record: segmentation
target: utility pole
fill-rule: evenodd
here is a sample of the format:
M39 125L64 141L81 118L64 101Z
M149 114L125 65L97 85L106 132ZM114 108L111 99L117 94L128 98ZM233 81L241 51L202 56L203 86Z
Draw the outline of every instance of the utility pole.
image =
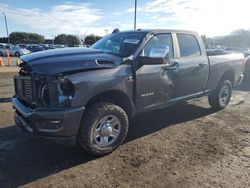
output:
M105 32L107 36L108 29L103 30L105 31Z
M135 0L135 6L134 19L134 30L136 30L136 21L137 7L137 0Z
M51 35L52 39L52 44L54 47L54 42L55 36L53 35Z
M8 28L6 15L3 11L2 14L4 15L5 21L6 31L7 33L8 43L10 46L10 41L9 37Z

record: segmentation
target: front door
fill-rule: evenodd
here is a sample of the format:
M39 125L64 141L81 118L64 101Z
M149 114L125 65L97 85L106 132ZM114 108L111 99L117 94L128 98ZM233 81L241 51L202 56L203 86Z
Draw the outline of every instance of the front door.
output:
M166 104L168 100L172 98L173 84L172 80L173 76L173 70L167 70L166 67L167 62L172 59L174 55L172 38L172 34L166 33L168 34L159 34L152 37L142 50L138 56L135 61L137 69L136 72L136 106L138 111L142 111L156 107L159 107ZM163 53L165 48L168 52L167 54ZM164 57L167 55L169 57Z

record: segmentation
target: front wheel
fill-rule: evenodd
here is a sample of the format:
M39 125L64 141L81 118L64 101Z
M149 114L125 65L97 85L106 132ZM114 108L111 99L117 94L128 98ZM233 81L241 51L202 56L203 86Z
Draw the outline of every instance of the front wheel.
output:
M209 103L212 107L213 108L217 110L221 110L225 108L229 103L231 98L232 92L232 85L231 81L227 80L223 80L222 82L221 80L217 87L214 91L208 98Z
M124 110L120 107L111 103L101 102L94 105L87 110L82 122L78 135L77 139L79 144L83 149L92 154L101 156L110 153L123 143L126 137L128 131L129 123L128 117Z

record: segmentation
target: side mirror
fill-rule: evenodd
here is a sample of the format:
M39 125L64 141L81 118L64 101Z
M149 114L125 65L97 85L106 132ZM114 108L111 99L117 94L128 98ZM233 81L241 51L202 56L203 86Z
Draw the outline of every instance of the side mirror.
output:
M132 55L128 57L124 59L123 58L123 63L126 64L132 64L133 62L133 56Z
M151 49L143 49L141 53L141 55L137 56L136 63L138 67L140 67L144 65L152 65L167 64L169 60L169 46L167 45L153 45L149 48Z

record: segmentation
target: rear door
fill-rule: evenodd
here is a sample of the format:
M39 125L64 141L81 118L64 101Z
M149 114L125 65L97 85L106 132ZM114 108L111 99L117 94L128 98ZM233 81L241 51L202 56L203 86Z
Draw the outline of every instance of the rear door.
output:
M204 49L200 45L202 41L199 41L197 36L193 34L180 33L176 33L175 38L177 42L178 48L178 56L176 60L179 66L174 78L175 88L175 97L178 98L186 97L194 95L201 93L205 90L206 84L208 79L209 69L208 59Z

